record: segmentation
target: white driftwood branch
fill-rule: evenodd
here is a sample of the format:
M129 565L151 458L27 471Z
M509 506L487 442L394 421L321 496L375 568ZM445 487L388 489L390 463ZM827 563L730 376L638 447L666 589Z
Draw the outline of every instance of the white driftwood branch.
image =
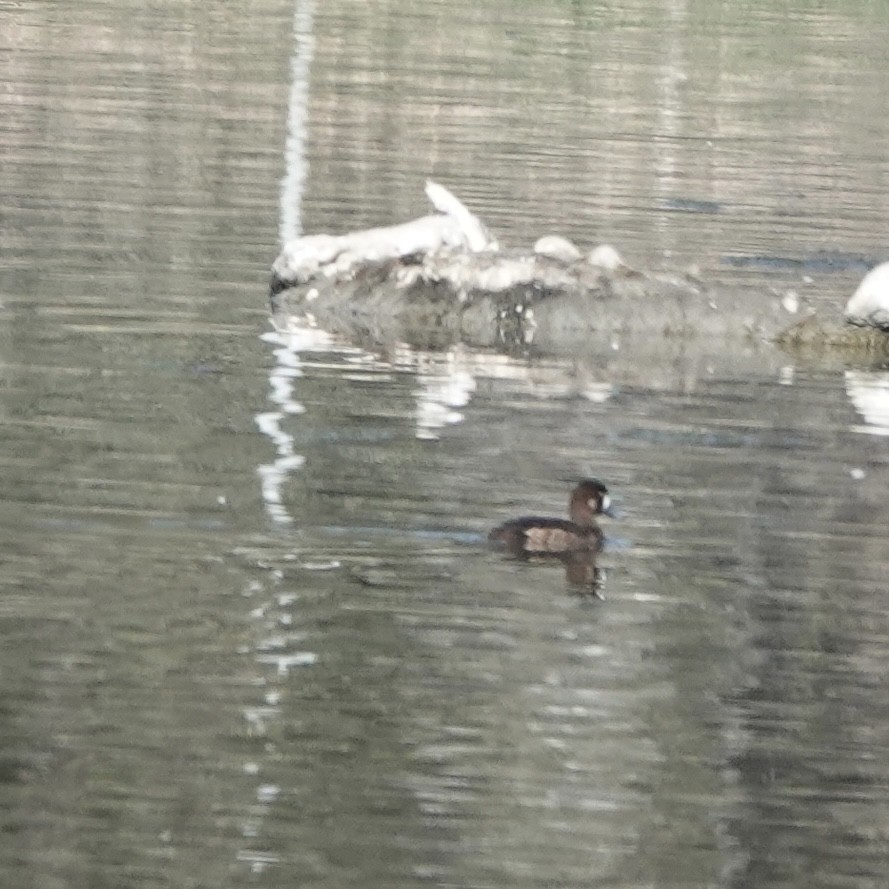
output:
M438 213L422 217L405 223L353 232L339 236L321 234L297 238L287 244L273 265L273 290L309 281L320 274L329 277L348 277L351 271L361 266L417 255L425 256L446 249L452 249L473 252L497 248L480 221L450 192L438 183L427 181L426 192Z

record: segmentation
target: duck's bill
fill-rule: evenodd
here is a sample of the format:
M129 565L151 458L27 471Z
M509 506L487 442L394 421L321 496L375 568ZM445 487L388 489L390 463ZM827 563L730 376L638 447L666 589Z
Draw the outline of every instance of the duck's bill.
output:
M601 508L602 514L615 519L619 517L612 503L610 496L605 495L602 501Z

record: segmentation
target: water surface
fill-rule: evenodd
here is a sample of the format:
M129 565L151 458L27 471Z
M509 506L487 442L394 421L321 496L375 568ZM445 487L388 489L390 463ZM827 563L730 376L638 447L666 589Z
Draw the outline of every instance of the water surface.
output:
M878 887L886 881L889 697L885 691L888 377L880 367L798 359L761 343L707 351L668 342L556 362L544 355L367 349L304 326L273 330L264 303L268 269L282 239L303 230L340 232L424 213L423 179L444 181L513 247L557 231L586 247L608 239L640 268L680 269L692 262L732 286L796 292L803 308L844 301L865 268L886 256L886 12L879 3L835 10L819 3L450 4L346 0L136 8L95 0L3 6L0 338L3 570L0 591L0 881L5 886L575 886ZM516 564L485 548L487 528L522 511L562 514L573 478L605 478L623 515L606 526L604 603L576 595L558 566Z

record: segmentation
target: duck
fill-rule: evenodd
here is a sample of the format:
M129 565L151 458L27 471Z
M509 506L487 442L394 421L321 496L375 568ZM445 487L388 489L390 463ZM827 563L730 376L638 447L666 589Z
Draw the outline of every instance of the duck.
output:
M564 556L581 552L597 552L602 548L603 534L595 518L600 515L615 517L607 487L599 479L588 478L579 481L571 492L568 509L570 520L551 517L527 516L509 520L491 530L488 536L490 542L504 546L511 555L523 558L553 556Z

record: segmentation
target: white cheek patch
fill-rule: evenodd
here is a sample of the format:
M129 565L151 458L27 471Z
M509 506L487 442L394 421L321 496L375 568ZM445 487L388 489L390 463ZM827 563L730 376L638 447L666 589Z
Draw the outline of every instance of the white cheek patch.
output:
M606 494L603 497L601 503L601 511L605 512L610 509L611 499L610 501L610 496ZM594 505L591 501L591 506L595 506Z

